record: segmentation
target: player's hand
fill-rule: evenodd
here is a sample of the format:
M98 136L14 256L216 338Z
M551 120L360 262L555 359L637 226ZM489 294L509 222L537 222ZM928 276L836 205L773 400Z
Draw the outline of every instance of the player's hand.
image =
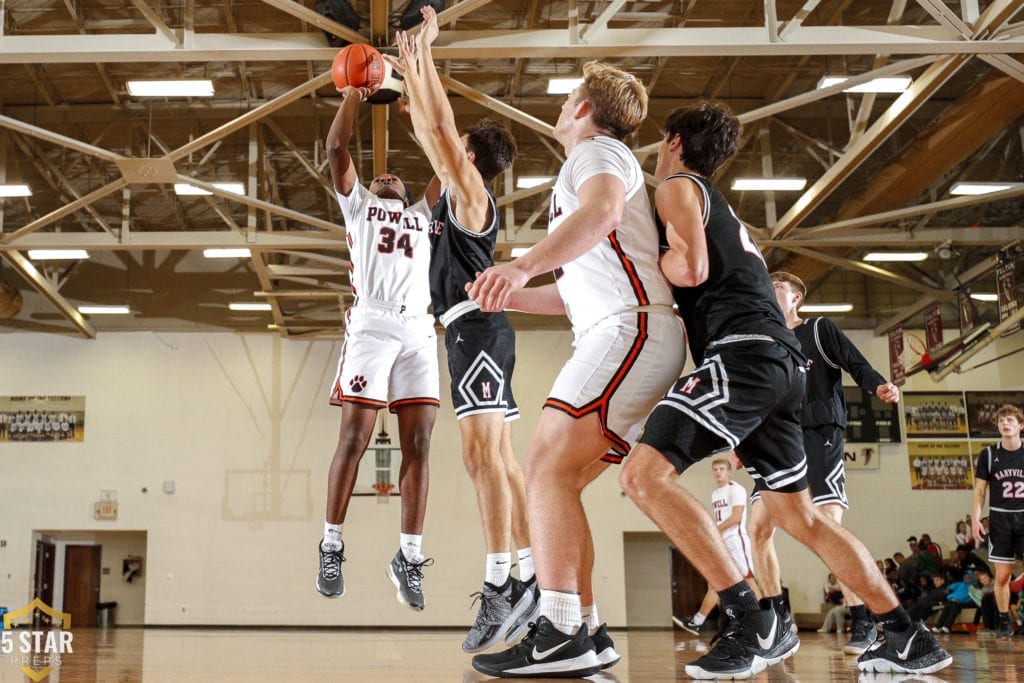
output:
M420 34L420 39L427 45L431 45L439 34L439 29L436 12L432 6L426 5L420 10L423 17L423 22Z
M735 470L744 470L745 468L739 458L735 451L731 451L728 455L728 460Z
M875 392L878 398L887 403L895 403L899 401L900 395L899 387L890 382L878 386Z
M512 293L523 288L529 280L529 276L514 263L508 263L490 267L482 273L478 273L475 281L466 285L466 289L471 299L477 302L481 309L486 312L498 312L504 310Z
M985 542L985 535L984 528L979 519L972 519L971 525L972 529L972 536L979 547Z
M385 60L392 66L395 71L404 78L414 77L417 73L418 57L418 51L417 46L405 31L399 31L396 35L396 43L399 49L399 54L397 58L390 55L382 55Z
M347 99L350 97L356 97L359 101L363 101L369 97L372 94L370 89L366 87L360 87L346 86L342 88L336 88L343 98Z

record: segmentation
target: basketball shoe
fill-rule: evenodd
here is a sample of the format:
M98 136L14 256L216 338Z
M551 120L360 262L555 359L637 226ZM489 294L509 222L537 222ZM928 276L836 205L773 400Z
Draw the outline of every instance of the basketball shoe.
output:
M606 624L602 624L594 634L590 636L595 648L596 653L602 670L610 668L619 662L621 655L614 650L614 643L608 632Z
M878 636L876 625L870 621L864 621L855 621L851 629L851 638L843 648L843 653L848 654L861 655L874 643Z
M710 651L685 667L686 674L695 679L747 678L758 674L770 665L790 656L799 646L799 640L787 650L783 647L787 637L794 637L774 609L762 609L744 613L737 617L729 619L725 629L712 639Z
M387 568L387 574L396 588L396 598L402 604L416 610L422 611L426 605L422 590L423 567L433 565L433 558L428 558L418 563L408 562L400 548Z
M324 549L322 539L319 546L319 554L320 564L316 582L316 591L329 598L344 596L345 588L341 567L345 559L343 555L344 549L344 542L338 550Z
M530 608L522 611L521 615L511 625L505 635L505 643L510 646L523 637L529 629L532 623L536 621L539 615L540 601L540 590L535 576L522 584L525 592L521 599L528 599L532 601ZM512 611L516 611L515 605Z
M532 595L518 579L510 577L503 587L498 588L485 581L482 591L472 594L474 601L480 600L480 608L474 624L470 629L462 645L463 652L475 653L489 648L500 639L523 613L528 611L533 605Z
M904 632L886 630L858 659L859 671L883 673L887 672L919 674L931 674L946 667L953 662L952 656L941 647L928 629L922 622L918 621Z
M487 675L506 678L517 677L538 677L581 678L598 673L603 668L594 648L594 643L588 635L586 625L582 623L573 636L559 631L545 616L540 616L526 637L518 644L500 653L476 655L471 661L474 669Z
M701 625L696 624L696 623L692 617L685 619L680 619L674 616L672 618L673 623L680 628L694 635L700 635Z

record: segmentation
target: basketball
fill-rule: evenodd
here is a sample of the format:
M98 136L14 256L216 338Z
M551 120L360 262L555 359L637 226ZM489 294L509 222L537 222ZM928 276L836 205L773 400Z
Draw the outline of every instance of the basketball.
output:
M332 75L335 86L340 89L349 86L358 88L365 87L373 91L377 89L383 81L385 70L385 63L379 51L367 44L350 44L339 51L332 62Z

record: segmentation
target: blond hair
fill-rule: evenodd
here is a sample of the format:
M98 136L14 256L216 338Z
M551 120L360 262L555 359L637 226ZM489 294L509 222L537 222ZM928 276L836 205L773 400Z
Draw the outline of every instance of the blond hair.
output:
M784 271L774 271L770 276L772 283L779 282L790 284L793 290L799 293L802 297L806 297L806 286L802 279L795 275Z
M583 68L583 82L579 87L578 93L579 101L587 101L591 108L591 117L597 127L608 132L614 137L621 140L638 129L647 114L648 94L643 84L636 77L605 63L592 61L586 63Z
M732 465L730 461L726 458L716 458L711 463L713 468L717 465L722 464L726 465L729 470L732 470Z

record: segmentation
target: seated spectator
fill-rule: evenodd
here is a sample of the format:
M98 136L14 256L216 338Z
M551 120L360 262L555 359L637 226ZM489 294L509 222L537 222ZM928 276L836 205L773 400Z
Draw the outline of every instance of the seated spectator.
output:
M955 539L957 546L966 546L970 549L975 548L975 543L970 531L969 522L961 520L956 523L955 530Z
M929 618L934 610L944 603L948 592L944 574L940 572L932 576L925 574L921 575L923 591L921 595L908 611L910 617L912 621L920 620L925 621ZM930 588L924 581L930 580Z
M829 573L826 582L823 587L823 602L835 605L841 604L843 599L841 588L837 579L834 573Z
M912 561L902 553L898 551L894 553L893 557L897 565L897 569L900 581L904 586L909 588L914 586L916 582L916 572L915 561Z
M979 557L968 547L964 545L958 545L956 551L956 559L949 569L951 571L955 571L959 577L965 572L969 571L974 572L978 570L982 570L991 573L990 566Z
M886 578L889 584L900 603L906 609L916 599L917 594L911 590L913 588L907 586L900 580L896 569L889 569L886 573Z
M845 630L845 620L850 614L849 608L842 604L838 604L829 610L822 625L817 631L819 633L829 633L834 625L837 634L842 634ZM840 593L840 601L842 597Z
M994 631L997 627L997 609L994 594L994 584L991 572L984 570L977 570L975 574L975 587L969 590L973 601L978 608L973 619L972 630L976 631L980 621L984 620L984 629Z
M971 571L964 573L962 580L950 584L945 603L935 625L931 630L936 633L950 633L952 627L963 608L969 606L974 606L969 589L973 584L974 579Z
M917 547L915 567L918 574L926 573L932 576L936 575L940 570L941 564L939 556L929 547L935 544L929 544L924 542L925 535L922 535L922 541L918 543Z
M884 567L883 572L887 574L890 569L896 570L897 566L893 558L885 558L884 563Z
M940 566L942 565L944 560L941 547L931 539L930 534L924 533L920 535L919 547L922 551L926 550L934 554Z

